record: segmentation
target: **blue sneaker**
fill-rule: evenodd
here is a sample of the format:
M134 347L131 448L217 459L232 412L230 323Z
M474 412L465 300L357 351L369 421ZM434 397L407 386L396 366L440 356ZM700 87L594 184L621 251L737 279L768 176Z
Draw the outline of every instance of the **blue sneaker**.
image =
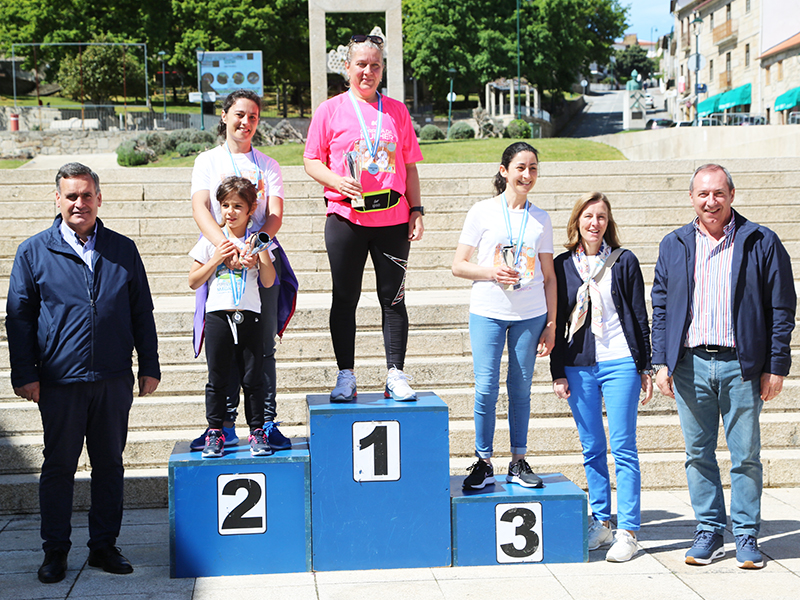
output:
M260 428L253 431L249 436L250 452L252 456L268 456L273 454L273 449L271 448L264 430Z
M709 565L714 559L722 558L725 554L723 535L703 530L696 530L692 547L688 550L685 556L685 563L695 565Z
M292 441L281 433L277 426L279 424L272 421L266 421L264 424L264 433L268 436L269 445L275 450L287 450L292 448Z
M740 535L735 536L736 548L736 553L737 567L745 569L758 569L763 568L764 564L763 557L758 548L757 539L749 535Z
M222 430L225 440L224 446L229 446L238 445L239 439L235 431L235 424L229 428L224 426ZM205 446L208 429L206 429L201 435L190 442L190 450L203 450Z

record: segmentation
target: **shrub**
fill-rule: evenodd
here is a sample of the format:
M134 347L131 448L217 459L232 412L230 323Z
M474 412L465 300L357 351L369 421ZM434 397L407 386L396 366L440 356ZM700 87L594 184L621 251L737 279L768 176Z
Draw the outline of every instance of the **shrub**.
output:
M468 123L461 121L452 125L449 131L449 139L475 139L475 131Z
M445 139L445 135L440 128L432 124L427 124L420 130L419 139L427 141Z
M215 144L217 138L216 134L210 131L206 130L190 130L189 141L196 144L205 144L209 146L209 147Z
M176 152L180 153L180 156L184 157L202 152L207 149L208 145L203 143L181 142L176 148Z
M529 125L525 120L517 119L510 122L506 128L503 136L504 138L521 139L526 139L531 137L531 130Z
M191 135L194 130L190 129L178 129L171 131L167 134L168 140L169 145L174 149L181 143L190 141Z
M117 162L122 166L136 166L146 164L150 161L150 154L138 146L136 140L127 140L120 145L117 149Z

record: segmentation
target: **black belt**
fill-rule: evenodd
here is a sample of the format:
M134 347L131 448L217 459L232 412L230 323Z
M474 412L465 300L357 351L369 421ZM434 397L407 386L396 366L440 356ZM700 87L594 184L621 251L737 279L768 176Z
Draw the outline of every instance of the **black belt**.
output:
M717 345L699 345L691 348L694 350L700 350L704 351L708 353L721 353L730 352L736 349L732 347L721 346Z

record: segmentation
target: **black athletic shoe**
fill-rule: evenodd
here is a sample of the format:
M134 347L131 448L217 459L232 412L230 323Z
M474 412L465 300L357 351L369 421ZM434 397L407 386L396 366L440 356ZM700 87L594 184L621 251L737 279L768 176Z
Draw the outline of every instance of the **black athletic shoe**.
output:
M515 483L530 488L543 488L543 482L532 470L523 457L516 462L510 464L506 481L510 483Z
M494 484L495 482L493 467L484 461L480 459L467 469L470 473L463 482L462 489L482 489L488 484Z

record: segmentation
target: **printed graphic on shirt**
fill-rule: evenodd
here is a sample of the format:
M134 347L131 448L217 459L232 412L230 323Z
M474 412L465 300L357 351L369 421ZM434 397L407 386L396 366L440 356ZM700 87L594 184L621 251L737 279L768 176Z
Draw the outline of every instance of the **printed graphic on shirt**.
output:
M216 288L218 292L231 292L231 272L223 263L217 267L215 272L216 282ZM238 292L240 287L241 289L244 270L242 269L234 269L232 273L234 278L236 279L235 283Z
M520 284L525 285L532 282L535 274L536 260L536 252L535 248L528 247L523 245L517 263L515 267L519 274L520 278ZM498 243L495 248L493 260L494 268L505 264L503 257L503 245Z
M378 147L376 154L375 161L378 167L378 172L392 173L396 173L396 149L397 147L393 132L384 129ZM360 139L354 143L354 150L360 152L362 172L366 173L373 160L368 148L367 141ZM375 123L369 133L370 140L374 140L375 132Z
M265 197L265 181L263 175L260 174L259 171L253 168L246 168L237 173L232 171L223 173L220 174L220 183L230 176L239 176L247 179L256 186L257 192L257 201L262 201Z
M407 271L407 265L408 261L400 258L394 257L386 253L383 254L391 261L403 269L404 272L402 281L399 289L396 295L391 304L393 306L403 301L405 292L405 283Z

